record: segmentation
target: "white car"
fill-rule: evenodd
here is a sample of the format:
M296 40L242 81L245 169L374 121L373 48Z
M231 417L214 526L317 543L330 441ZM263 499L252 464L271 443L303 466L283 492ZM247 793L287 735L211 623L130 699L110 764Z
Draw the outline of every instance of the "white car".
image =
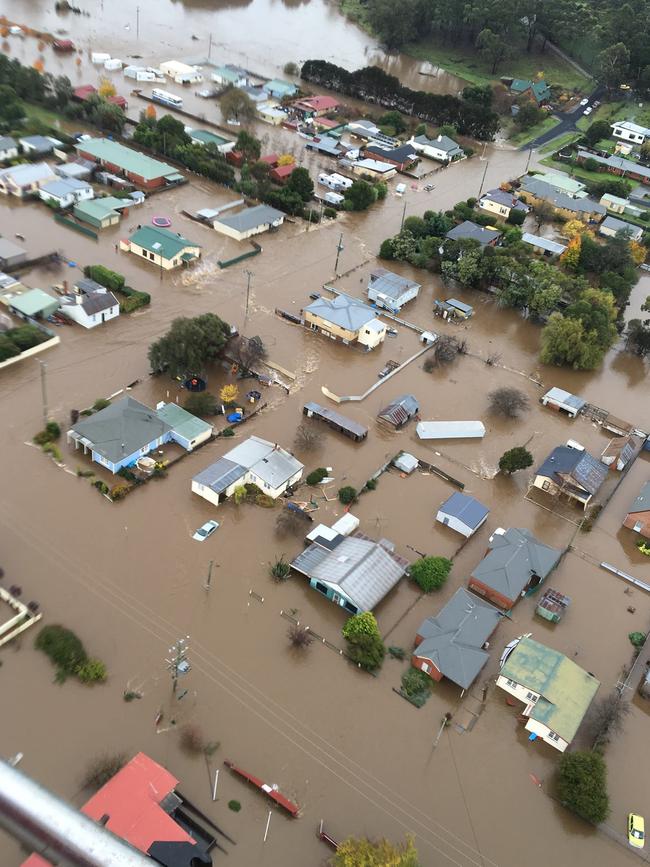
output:
M588 115L592 113L593 110L594 109L590 106L586 108L583 113L584 115Z
M209 520L198 529L193 535L192 539L199 541L203 541L215 532L220 526L219 522L213 520Z
M584 98L579 102L580 106L585 106L588 104L589 100L588 98Z

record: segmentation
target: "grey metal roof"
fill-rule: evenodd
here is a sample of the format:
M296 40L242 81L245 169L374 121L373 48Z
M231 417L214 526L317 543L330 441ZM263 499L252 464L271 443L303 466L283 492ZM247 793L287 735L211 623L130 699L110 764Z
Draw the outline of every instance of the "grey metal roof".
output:
M515 600L526 586L534 574L544 580L560 559L561 551L539 542L528 529L509 528L505 534L494 534L490 543L490 550L470 575L509 599Z
M210 488L213 492L218 494L222 493L231 485L245 475L246 468L232 461L225 457L223 457L193 477L192 481Z
M12 137L8 136L0 136L0 150L7 150L17 147L17 142Z
M333 423L342 428L360 437L365 437L368 432L368 428L361 424L335 411L321 405L315 402L308 402L304 405L304 409L310 411L315 415Z
M633 238L642 234L643 230L639 227L611 216L607 216L601 224L600 229L606 228L614 230L617 233L621 232L629 234Z
M529 193L537 198L547 201L556 207L580 213L590 213L607 214L606 208L598 202L589 198L582 198L574 199L545 182L531 177L522 184L521 191Z
M338 140L331 136L323 135L308 141L305 145L307 149L314 150L334 156L339 156L345 149Z
M634 501L630 509L630 513L634 513L650 511L650 480L643 485L639 494Z
M289 453L276 444L255 436L252 436L228 452L224 457L228 458L231 462L239 464L257 475L262 481L267 483L274 488L278 487L298 472L303 469L303 465Z
M489 513L489 509L473 497L459 492L455 492L439 507L439 511L445 514L460 520L467 526L473 529L477 528Z
M446 238L452 240L457 240L472 239L477 241L482 245L486 245L500 237L502 233L496 230L483 227L467 220L456 226L446 233Z
M83 277L76 281L74 285L82 292L87 293L106 291L104 287L99 283L89 278Z
M528 211L529 207L515 197L512 192L507 192L499 188L485 192L481 197L481 202L486 199L512 209L519 210Z
M582 409L586 404L585 400L564 390L557 387L553 387L543 396L554 402L558 402L578 410Z
M598 491L608 474L608 468L587 452L565 446L555 448L540 467L536 470L536 474L550 478L559 484L563 482L562 475L568 475L572 481L592 495Z
M464 689L470 686L489 659L489 653L482 647L502 619L502 613L463 588L459 588L438 615L427 618L418 629L418 633L423 639L412 654L429 659L443 675Z
M54 196L63 197L78 190L87 189L91 186L88 182L81 181L74 178L65 178L67 179L55 180L41 186L41 190Z
M344 329L354 332L358 331L365 325L376 317L375 311L365 304L346 295L337 295L334 299L320 298L313 302L305 308L305 312L311 313Z
M55 144L61 144L61 142L57 142L47 137L40 135L29 136L20 138L21 145L27 145L36 150L43 153L49 153L55 146Z
M214 218L214 222L227 226L241 232L262 226L269 226L278 221L284 221L285 213L267 205L262 204L249 208L247 208L233 215Z
M33 163L22 164L0 170L0 178L9 178L18 186L26 186L31 184L55 176L52 168L45 162Z
M73 425L71 429L77 437L86 439L95 451L112 463L116 463L147 445L173 428L159 418L153 410L131 397L125 397L90 417Z
M312 579L322 581L340 588L344 593L360 611L372 610L398 582L405 572L405 567L399 562L379 543L357 536L346 537L333 551L324 551L325 556L317 556L310 550L319 545L312 545L293 562L292 566Z
M437 137L433 139L428 138L426 135L421 135L414 138L414 141L418 144L435 148L448 153L462 149L454 140L447 136L443 135Z
M650 179L650 168L647 168L631 160L616 156L603 157L588 151L578 150L578 159L592 159L600 164L616 168L622 171L633 173L638 176Z
M452 307L457 309L464 313L471 314L473 311L473 307L457 299L453 298L446 299L446 303Z
M559 243L543 237L529 233L523 233L522 238L523 242L558 255L562 254L566 249L566 245Z
M421 288L421 284L383 268L378 268L371 272L369 285L368 287L386 296L397 300L406 292L415 287L419 290Z
M92 315L119 305L119 302L113 293L107 290L102 290L104 291L87 293L80 304L87 315Z
M419 465L419 461L416 457L409 453L403 451L397 458L393 460L393 465L402 472L409 473L413 472Z
M17 256L26 256L26 250L7 238L0 238L0 260L15 258Z

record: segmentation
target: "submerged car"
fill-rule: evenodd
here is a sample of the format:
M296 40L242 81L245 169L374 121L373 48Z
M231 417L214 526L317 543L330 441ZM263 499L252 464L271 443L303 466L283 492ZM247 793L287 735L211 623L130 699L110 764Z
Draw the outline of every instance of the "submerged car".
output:
M642 816L632 813L630 813L628 817L628 842L632 847L640 849L644 847L645 838L644 825L644 819Z
M192 539L199 541L203 541L206 539L216 531L220 525L219 522L213 520L209 520L198 529L193 535Z

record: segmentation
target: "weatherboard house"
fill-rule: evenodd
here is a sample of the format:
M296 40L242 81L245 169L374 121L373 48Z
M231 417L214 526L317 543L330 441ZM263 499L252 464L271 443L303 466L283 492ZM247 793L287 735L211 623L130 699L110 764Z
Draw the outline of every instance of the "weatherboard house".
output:
M623 523L623 526L630 529L646 539L650 539L650 481L647 481L642 487L638 495L634 501Z
M542 583L556 566L559 561L562 552L538 541L529 530L522 528L510 528L506 530L498 528L490 538L487 553L471 574L468 584L469 589L488 600L501 609L509 610L515 605L519 598Z
M502 658L502 667L496 682L497 686L524 703L522 714L527 720L525 728L531 733L531 739L539 738L562 753L570 746L600 685L599 681L561 653L527 637L522 637L507 648Z
M535 472L533 483L535 487L539 488L552 496L563 494L581 504L586 508L609 474L607 467L583 449L579 449L568 446L559 446L554 449L539 468Z
M424 620L418 630L411 658L412 666L424 672L436 682L445 677L458 685L464 690L470 687L489 659L487 643L503 617L503 613L463 588L459 588L439 613Z
M167 229L153 226L140 226L128 239L120 241L120 248L141 257L164 270L171 270L188 264L201 257L201 247L177 233L172 232Z

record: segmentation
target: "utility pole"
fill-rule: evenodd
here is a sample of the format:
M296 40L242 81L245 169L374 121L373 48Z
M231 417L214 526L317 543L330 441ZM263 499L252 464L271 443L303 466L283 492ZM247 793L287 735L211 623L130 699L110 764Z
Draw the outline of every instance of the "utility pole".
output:
M248 270L243 271L247 277L247 283L246 304L245 309L244 330L244 334L246 330L249 308L249 300L250 296L251 280L254 275L252 271Z
M40 367L41 381L43 414L44 426L46 426L48 422L48 414L49 416L48 407L47 396L46 377L47 363L38 359Z
M209 37L209 43L208 54L208 58L209 60L211 56L212 40L212 35L210 32Z
M405 219L407 204L406 199L404 203L403 211L400 228L400 232L402 231Z
M337 246L337 252L334 271L334 276L338 278L338 266L340 254L344 248L343 241L343 233L341 233Z
M528 170L530 163L532 155L533 149L531 146L529 149L527 162L525 172L528 172Z
M209 565L207 579L206 584L205 582L204 588L206 591L210 591L212 573L213 563L212 559L209 563Z
M489 161L486 161L485 167L482 178L481 183L478 194L478 199L481 196L486 175L488 167L489 167Z
M139 19L140 7L136 5L136 39L140 40L139 39Z
M170 658L165 658L169 670L172 678L172 689L174 694L176 694L178 678L190 671L191 667L187 657L189 650L187 643L189 636L178 640L169 650Z

